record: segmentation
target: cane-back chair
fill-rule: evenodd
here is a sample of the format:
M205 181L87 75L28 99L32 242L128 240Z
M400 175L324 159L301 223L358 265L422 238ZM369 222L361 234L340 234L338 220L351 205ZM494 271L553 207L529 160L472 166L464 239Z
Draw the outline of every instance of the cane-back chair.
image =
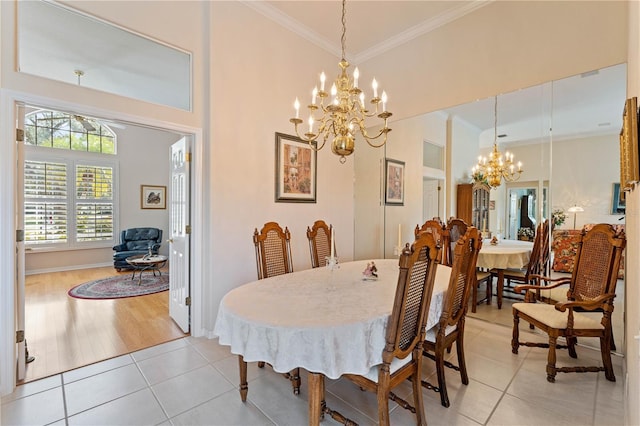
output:
M482 245L482 239L479 231L475 227L469 226L463 236L458 239L453 254L453 259L448 287L444 297L442 313L438 324L426 332L423 348L423 354L435 361L438 383L437 387L425 381L421 382L424 387L440 392L441 404L448 408L450 404L448 397L444 370L445 366L460 372L461 381L466 386L469 382L464 355L464 326L469 296L476 283L476 264L479 251ZM456 345L458 366L444 360L446 350L451 347L454 342Z
M530 259L525 268L519 269L508 268L503 271L504 279L510 288L512 281L523 284L533 284L533 275L545 275L547 271L547 267L549 263L550 248L549 245L549 238L550 232L549 221L548 219L538 225L535 233L534 242L531 253ZM495 275L499 274L496 270L491 272ZM504 292L504 289L497 289L497 292ZM535 290L530 291L535 292Z
M519 346L541 347L548 348L548 357L546 370L548 382L554 382L557 372L593 372L604 371L608 381L616 381L611 360L611 315L614 309L614 302L618 271L622 253L626 244L624 231L615 229L611 224L598 224L588 231L583 230L578 245L574 269L570 278L553 279L535 275L536 284L517 286L517 290L538 290L542 282L556 282L546 287L548 289L568 284L567 301L559 302L554 305L543 303L513 303L513 325L512 352L517 355ZM572 358L577 358L576 347L577 337L599 337L603 366L556 366L556 348L566 348ZM519 322L521 318L549 335L549 344L542 343L521 342L519 334ZM601 312L602 317L598 320L579 311ZM566 345L557 344L558 337L565 337Z
M258 279L261 279L293 272L290 244L290 233L288 228L282 229L278 223L274 222L268 222L263 227L259 233L256 227L253 238L255 247Z
M311 264L313 268L326 266L326 258L330 256L330 248L332 243L331 238L331 232L332 226L327 224L322 220L316 220L311 228L307 227L307 236L309 243L311 258ZM334 249L334 255L335 253L335 247Z
M420 235L410 248L407 244L399 259L399 274L392 311L386 327L386 343L382 355L382 364L376 365L365 375L356 375L348 374L343 376L358 385L361 389L375 392L377 396L379 425L389 425L389 398L416 414L416 424L426 425L421 388L422 356L422 345L436 272L436 259L440 250L432 234L426 233ZM413 406L390 391L408 379L412 381L413 389ZM341 414L325 407L325 412L329 413L333 418L346 424L350 424Z
M445 241L444 238L445 226L438 218L434 218L426 221L422 226L417 225L414 231L414 235L416 239L418 238L421 233L432 233L437 244L438 244L442 247ZM439 264L442 260L441 258L436 260ZM440 250L440 257L442 257L443 250Z
M291 257L290 240L291 236L287 227L283 230L277 222L267 222L259 232L255 229L253 237L253 241L255 246L258 280L293 272L293 267ZM290 380L292 384L294 394L298 395L301 383L299 371L298 367L289 373L285 373L284 377ZM263 368L266 362L260 361L258 367ZM242 358L240 362L242 369ZM246 369L246 362L243 367Z
M443 259L442 263L451 267L453 260L453 251L458 240L465 234L467 229L470 226L463 220L458 218L452 217L447 222L445 228L445 239L446 243L443 249Z
M445 247L443 250L443 264L452 266L453 258L453 251L459 238L463 236L469 226L466 222L458 218L451 217L446 224L445 233ZM491 295L493 276L489 270L476 270L476 282L472 289L471 303L473 313L475 313L477 305L484 300L489 300ZM483 281L486 286L486 294L485 298L478 300L478 289Z

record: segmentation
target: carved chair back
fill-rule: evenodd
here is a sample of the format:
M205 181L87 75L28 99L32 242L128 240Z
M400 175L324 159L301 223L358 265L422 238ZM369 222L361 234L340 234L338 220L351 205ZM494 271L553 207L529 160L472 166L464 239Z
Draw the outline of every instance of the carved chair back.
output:
M255 248L258 279L262 279L293 272L293 268L291 256L290 241L291 236L288 228L282 229L278 223L274 222L268 222L263 227L259 233L256 227L253 238Z
M311 263L313 268L326 266L326 257L330 256L331 234L332 225L327 225L323 220L316 220L311 228L307 227L307 236L309 243L311 258Z

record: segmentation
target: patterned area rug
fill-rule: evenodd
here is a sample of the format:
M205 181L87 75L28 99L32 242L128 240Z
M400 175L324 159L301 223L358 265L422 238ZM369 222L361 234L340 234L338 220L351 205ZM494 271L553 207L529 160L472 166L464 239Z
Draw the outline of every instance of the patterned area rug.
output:
M168 290L169 286L169 277L168 272L163 272L161 276L155 276L149 272L143 272L142 279L140 285L137 272L133 281L131 278L131 273L110 277L89 282L79 285L69 290L68 295L75 298L88 299L110 299L131 297L152 294Z

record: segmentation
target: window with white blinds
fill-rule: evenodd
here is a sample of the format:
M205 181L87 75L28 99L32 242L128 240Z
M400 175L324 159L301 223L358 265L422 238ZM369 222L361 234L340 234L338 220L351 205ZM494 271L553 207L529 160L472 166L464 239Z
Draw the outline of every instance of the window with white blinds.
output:
M76 233L78 241L92 241L111 240L113 236L113 168L96 166L76 165L76 180L75 184L76 192L75 214L76 218Z
M24 170L25 214L25 244L60 246L64 245L72 247L88 243L105 242L112 243L114 239L114 209L115 168L113 164L95 165L76 159L59 159L51 161L39 160L26 160Z
M26 107L33 110L25 114L24 209L25 244L39 250L61 250L112 246L115 242L114 231L117 227L117 200L113 197L117 192L118 184L117 180L116 135L108 126L93 118L34 107Z
M24 167L25 217L25 243L66 243L68 239L68 223L67 218L68 214L67 197L67 165L63 163L36 161L26 161Z

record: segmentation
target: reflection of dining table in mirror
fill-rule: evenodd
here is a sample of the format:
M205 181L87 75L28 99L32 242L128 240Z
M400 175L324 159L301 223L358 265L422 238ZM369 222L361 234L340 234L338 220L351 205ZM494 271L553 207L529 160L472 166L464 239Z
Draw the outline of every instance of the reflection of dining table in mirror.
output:
M219 344L231 346L231 352L241 356L241 362L266 361L277 372L285 373L299 366L309 371L309 410L314 413L321 407L325 376L334 380L347 373L364 375L374 366L382 363L386 325L392 310L399 271L398 259L374 260L377 270L378 280L363 280L363 272L367 267L368 261L356 261L340 264L338 269L314 268L252 282L228 292L221 301L214 332L219 338ZM438 264L426 329L435 326L440 318L444 296L448 285L451 268ZM241 377L241 396L244 400L247 394L246 379ZM310 415L309 424L318 424L320 416Z
M481 250L478 254L477 267L497 271L497 297L498 309L501 309L503 296L504 284L504 269L520 269L526 267L530 258L533 246L532 242L513 240L498 240L498 244L491 244L491 241L487 239L483 243ZM491 293L488 292L487 304L491 304Z

